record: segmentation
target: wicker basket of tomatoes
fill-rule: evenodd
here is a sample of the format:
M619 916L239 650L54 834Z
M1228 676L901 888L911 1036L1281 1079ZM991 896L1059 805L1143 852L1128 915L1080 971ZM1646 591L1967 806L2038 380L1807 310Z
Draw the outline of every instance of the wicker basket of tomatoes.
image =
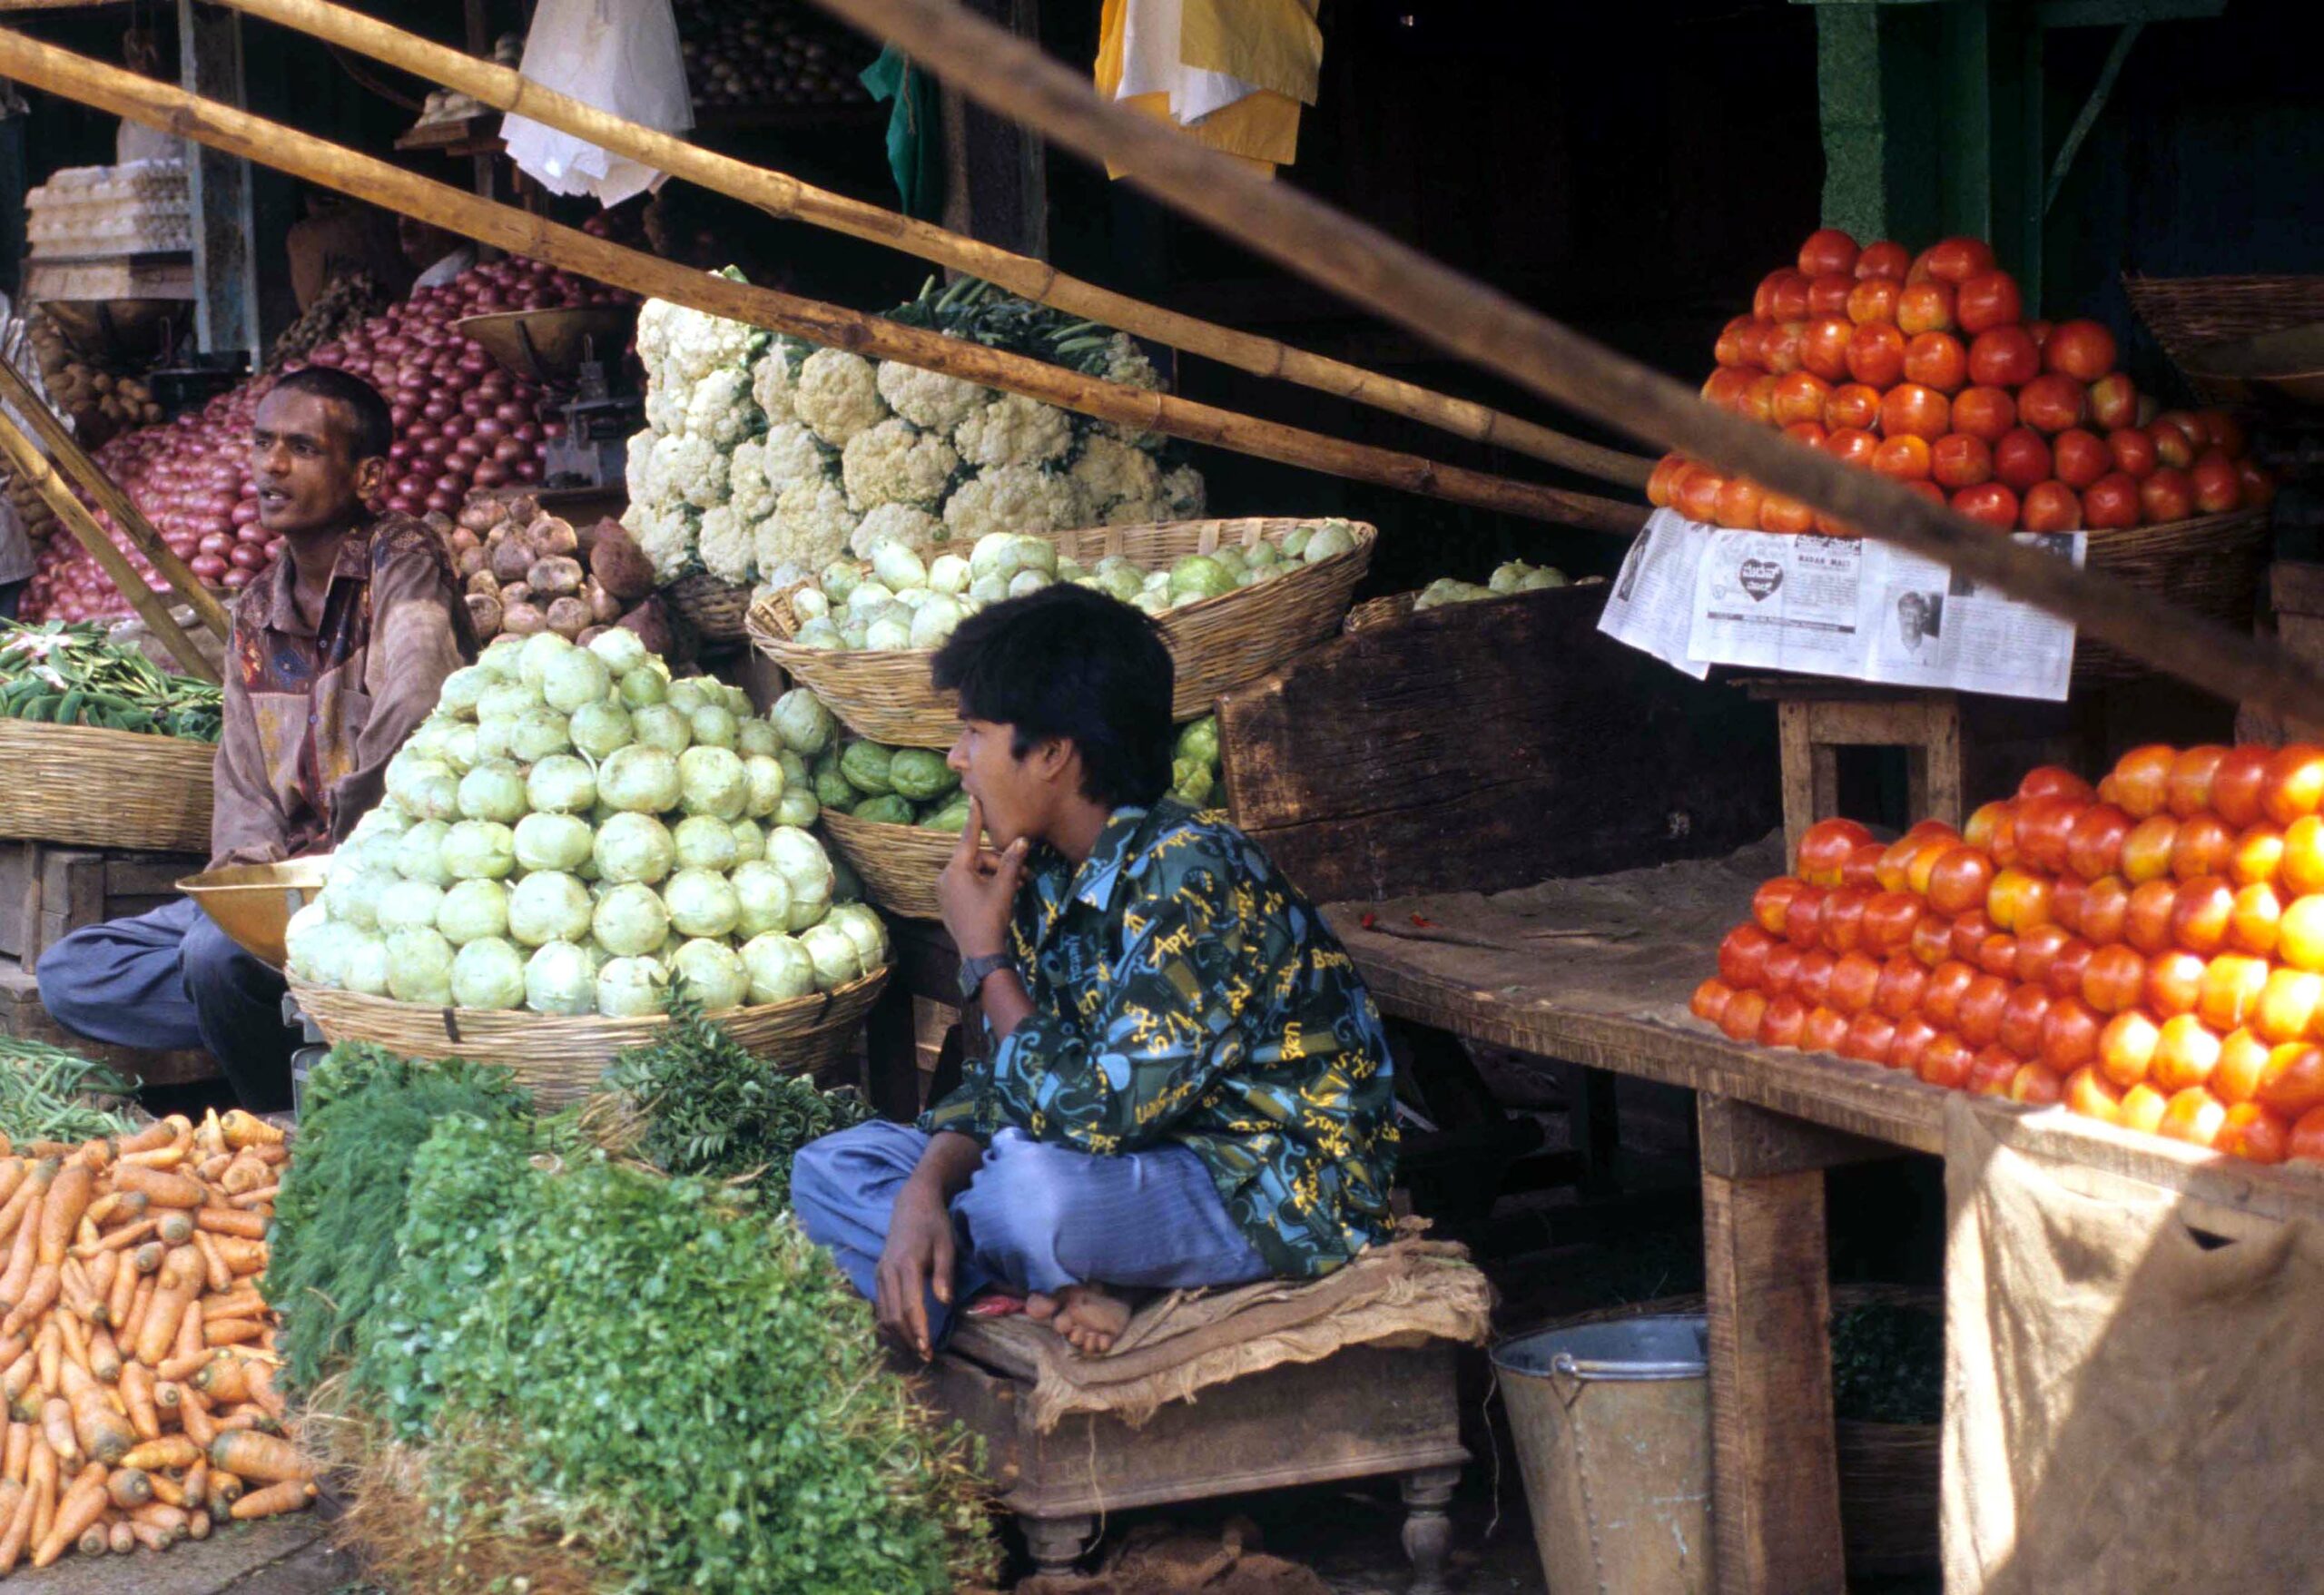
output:
M1914 256L1889 241L1859 246L1845 233L1827 228L1807 239L1796 260L1760 282L1750 310L1722 330L1702 396L1711 404L1780 429L1796 441L1881 475L2000 532L2088 532L2088 564L2234 626L2248 626L2266 558L2272 480L2251 458L2241 427L2224 411L2160 411L2118 365L2114 333L2096 320L2027 320L2018 288L1981 240L1949 238ZM1708 525L1783 533L1851 534L1802 503L1673 454L1655 468L1648 497ZM2144 674L2129 657L2094 643L2078 649L2074 679L2084 684Z

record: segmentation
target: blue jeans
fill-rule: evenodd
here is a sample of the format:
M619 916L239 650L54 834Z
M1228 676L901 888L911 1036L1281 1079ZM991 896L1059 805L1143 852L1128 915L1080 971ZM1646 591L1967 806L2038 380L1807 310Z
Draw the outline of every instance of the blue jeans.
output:
M1012 1128L996 1135L970 1183L951 1204L959 1256L952 1301L961 1305L992 1285L1050 1294L1075 1283L1158 1289L1247 1284L1272 1272L1229 1215L1204 1164L1184 1147L1171 1145L1135 1153L1100 1156L1035 1141ZM876 1119L812 1142L796 1155L792 1174L793 1211L807 1235L827 1249L862 1295L874 1298L876 1268L898 1195L931 1139L912 1127ZM950 1314L931 1295L931 1334L940 1341Z
M180 900L146 914L97 924L74 932L46 950L35 967L42 1003L53 1019L73 1032L102 1042L156 1050L207 1049L218 1059L242 1106L252 1112L278 1111L290 1107L290 1062L297 1037L282 1021L283 977L232 941L192 900Z

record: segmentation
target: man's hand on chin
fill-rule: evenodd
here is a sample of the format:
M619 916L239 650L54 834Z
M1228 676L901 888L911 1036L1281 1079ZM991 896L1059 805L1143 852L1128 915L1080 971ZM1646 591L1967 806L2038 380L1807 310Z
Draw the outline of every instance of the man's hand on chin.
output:
M939 880L937 890L942 921L963 959L989 956L1004 951L1009 924L1029 843L1021 836L1002 853L992 853L981 848L982 821L980 802L972 797L968 817L954 852Z

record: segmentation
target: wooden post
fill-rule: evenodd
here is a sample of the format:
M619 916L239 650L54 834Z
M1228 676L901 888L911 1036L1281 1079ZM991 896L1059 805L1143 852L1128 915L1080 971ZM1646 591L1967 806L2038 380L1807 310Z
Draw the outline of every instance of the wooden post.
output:
M1845 1587L1828 1342L1829 1291L1825 1223L1824 1167L1886 1149L1708 1094L1699 1097L1713 1442L1713 1537L1718 1590L1724 1595L1840 1595Z
M1038 261L1048 256L1046 153L1039 136L968 101L953 84L944 84L941 94L948 182L944 211L945 225L953 231ZM960 0L964 4L1022 38L1039 38L1039 0Z
M1900 746L1907 760L1907 810L1912 820L1936 819L1958 829L1965 817L1960 704L1955 694L1933 693L1870 700L1821 694L1812 684L1782 689L1777 704L1781 753L1784 819L1787 853L1796 859L1800 838L1810 823L1837 812L1837 749L1843 746Z
M189 150L189 201L192 220L197 340L203 352L245 351L253 373L262 365L251 171L248 162L212 149ZM177 0L182 81L186 91L241 106L244 102L243 65L239 15Z

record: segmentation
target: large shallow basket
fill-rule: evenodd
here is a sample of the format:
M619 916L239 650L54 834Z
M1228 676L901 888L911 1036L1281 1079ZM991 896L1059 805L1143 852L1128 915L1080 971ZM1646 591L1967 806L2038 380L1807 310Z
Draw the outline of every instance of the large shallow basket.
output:
M2157 278L2125 274L2124 289L2133 309L2201 399L2216 403L2233 398L2232 390L2190 370L2188 356L2201 347L2324 320L2324 275L2244 275L2185 278Z
M956 833L863 820L828 807L821 814L822 825L834 846L862 880L865 894L873 904L905 918L934 921L941 918L935 882L959 844Z
M746 638L745 617L750 606L750 587L728 583L701 572L680 578L664 590L672 606L694 628L702 643L724 645L739 645Z
M306 1015L330 1042L375 1041L406 1056L438 1059L455 1057L506 1066L545 1108L572 1103L596 1087L606 1068L622 1050L652 1041L669 1022L666 1018L555 1017L517 1011L451 1009L320 988L295 979L290 984ZM822 1084L842 1083L854 1037L891 973L884 968L828 993L729 1010L712 1016L751 1054L772 1060L787 1072L810 1074Z
M1369 524L1349 521L1356 538L1354 549L1312 566L1297 565L1283 577L1172 609L1157 620L1176 668L1172 719L1177 723L1206 714L1220 694L1268 674L1301 650L1333 635L1367 567L1377 532ZM755 645L821 699L857 734L892 745L946 748L960 730L951 701L931 685L931 651L859 652L800 647L792 641L799 625L790 606L796 586L767 595L751 607L747 625ZM1324 517L1248 517L1081 529L1045 535L1061 554L1087 565L1116 554L1148 568L1161 568L1188 555L1211 552L1225 543L1248 547L1265 537L1319 524Z
M2263 507L2193 519L2089 533L2085 567L2114 576L2240 630L2249 630L2271 548L2270 513ZM2087 638L2077 640L2073 672L2073 684L2085 686L2142 678L2152 674L2152 668L2105 645Z
M0 836L96 848L210 853L214 745L170 736L0 719Z

